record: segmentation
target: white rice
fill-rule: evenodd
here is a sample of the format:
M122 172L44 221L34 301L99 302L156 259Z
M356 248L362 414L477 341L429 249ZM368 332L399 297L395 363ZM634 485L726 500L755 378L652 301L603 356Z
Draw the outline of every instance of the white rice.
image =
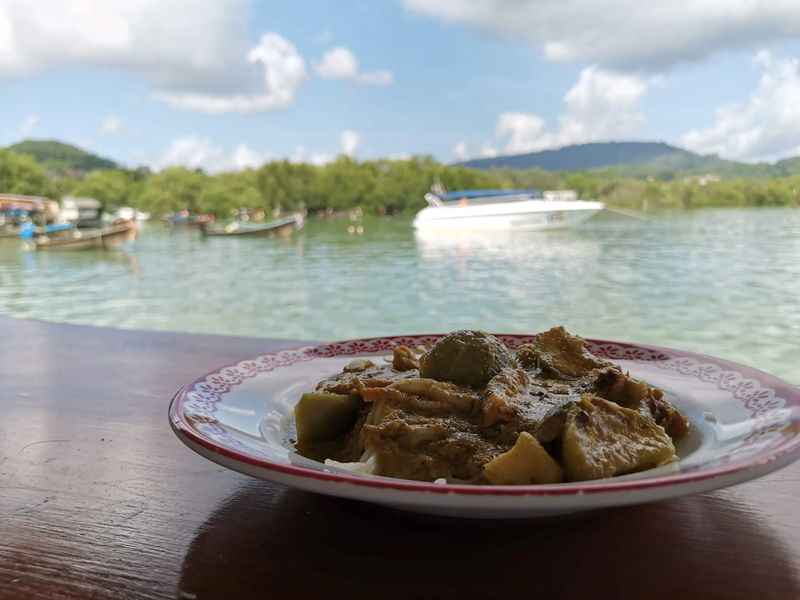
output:
M376 463L374 454L364 460L355 462L341 462L326 458L323 464L352 473L363 475L373 475L375 470Z

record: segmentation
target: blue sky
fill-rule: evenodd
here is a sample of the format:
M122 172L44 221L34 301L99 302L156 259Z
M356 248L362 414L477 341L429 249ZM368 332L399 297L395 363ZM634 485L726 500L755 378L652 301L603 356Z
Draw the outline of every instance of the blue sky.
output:
M273 157L323 162L342 152L361 158L429 153L444 161L476 156L531 151L589 141L615 139L663 140L698 151L746 161L771 160L800 153L800 74L798 67L800 4L776 2L759 10L746 0L695 0L681 7L652 10L630 0L556 2L549 0L385 0L370 2L248 2L244 0L118 0L25 3L21 0L0 0L0 76L3 80L0 143L9 144L24 137L55 138L74 143L132 166L185 164L215 171L256 165Z

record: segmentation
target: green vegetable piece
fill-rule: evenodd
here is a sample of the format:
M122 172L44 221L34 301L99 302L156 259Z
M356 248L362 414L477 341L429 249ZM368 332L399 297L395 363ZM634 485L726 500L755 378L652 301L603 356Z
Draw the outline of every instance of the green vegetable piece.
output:
M420 373L422 377L451 382L476 388L485 387L489 380L504 368L516 366L516 359L502 342L490 334L479 331L459 331L450 334L438 341L420 360Z
M346 395L326 392L312 392L303 394L299 402L294 409L299 445L331 440L344 433L354 425L361 401L357 396Z

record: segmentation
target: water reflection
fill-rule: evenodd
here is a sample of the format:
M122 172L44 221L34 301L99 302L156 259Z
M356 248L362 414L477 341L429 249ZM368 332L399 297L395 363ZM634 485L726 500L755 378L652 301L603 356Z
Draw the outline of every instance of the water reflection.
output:
M515 231L471 232L414 230L414 237L421 257L425 260L440 260L452 257L481 259L485 258L500 259L510 261L542 261L551 258L566 259L578 261L592 259L600 250L599 241L578 231L557 230L551 231Z
M273 597L318 597L332 590L358 590L357 597L395 598L422 597L462 597L464 592L489 597L513 595L513 590L531 590L531 569L520 569L510 557L524 557L535 569L536 592L555 597L600 597L617 594L624 583L626 597L681 596L686 590L707 588L709 582L723 582L721 590L734 590L743 597L754 597L781 584L787 597L800 595L800 584L781 535L760 518L761 509L732 495L709 495L550 520L469 522L414 515L375 506L294 491L260 481L251 481L222 503L197 530L184 559L177 591L201 597L245 597L259 591ZM648 559L631 569L630 556L646 551ZM452 570L455 565L473 565L479 568ZM580 564L581 577L574 577L575 564ZM754 571L754 556L764 568ZM748 553L734 550L744 544ZM681 549L680 560L675 557L676 547ZM780 514L788 519L786 505ZM773 577L781 573L780 584Z

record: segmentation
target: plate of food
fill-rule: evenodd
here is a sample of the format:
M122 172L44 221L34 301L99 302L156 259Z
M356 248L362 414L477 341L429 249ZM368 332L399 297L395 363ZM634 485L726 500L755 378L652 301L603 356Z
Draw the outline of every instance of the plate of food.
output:
M214 462L243 473L304 490L425 513L472 518L515 518L540 517L661 500L721 488L766 475L800 458L800 390L768 374L721 359L667 348L577 337L558 326L542 333L505 335L474 331L347 340L266 354L215 370L180 388L170 405L169 418L174 432L191 449Z

